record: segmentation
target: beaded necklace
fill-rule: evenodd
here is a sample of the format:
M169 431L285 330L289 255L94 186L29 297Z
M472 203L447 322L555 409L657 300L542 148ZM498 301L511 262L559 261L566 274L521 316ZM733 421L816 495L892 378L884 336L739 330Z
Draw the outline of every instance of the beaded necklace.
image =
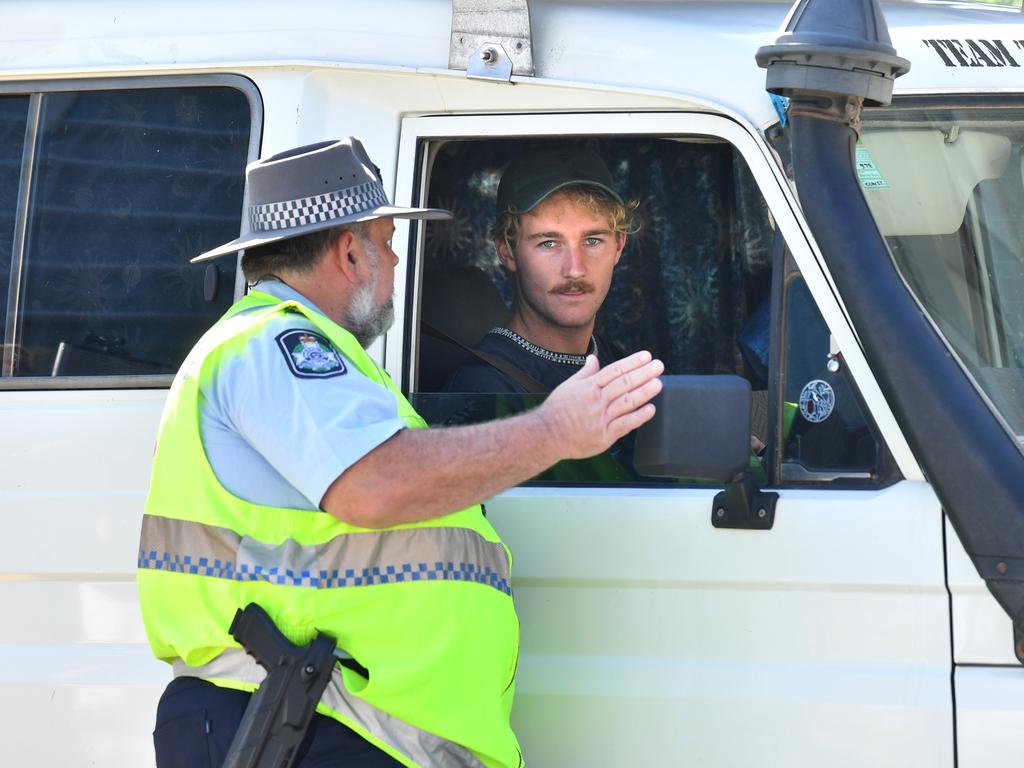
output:
M588 355L580 355L564 353L556 353L534 344L508 328L497 326L488 331L490 333L500 335L510 340L529 353L551 362L566 365L583 366ZM592 336L587 354L598 355L596 338Z

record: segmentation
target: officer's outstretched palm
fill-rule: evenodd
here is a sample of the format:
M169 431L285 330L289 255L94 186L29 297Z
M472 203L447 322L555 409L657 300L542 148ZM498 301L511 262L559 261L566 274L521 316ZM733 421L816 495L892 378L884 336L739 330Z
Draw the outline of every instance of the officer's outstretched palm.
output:
M610 447L616 440L651 419L656 411L649 401L661 391L660 375L664 369L663 363L646 351L641 351L601 368L595 356L589 356L583 368L555 389L539 409L552 433L552 440L564 448L566 458L585 458L598 454Z

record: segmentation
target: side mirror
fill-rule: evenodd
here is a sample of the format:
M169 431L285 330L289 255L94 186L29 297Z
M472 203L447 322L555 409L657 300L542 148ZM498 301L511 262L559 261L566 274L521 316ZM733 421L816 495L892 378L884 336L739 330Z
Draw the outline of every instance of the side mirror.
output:
M750 460L751 392L749 382L735 375L713 375L709 376L664 376L663 390L654 401L657 415L637 431L634 458L635 469L639 474L676 479L722 481L726 488L716 495L712 503L711 522L714 527L759 530L769 530L773 527L777 493L761 490L748 470Z
M751 389L748 381L736 375L670 375L662 377L663 390L653 401L657 409L655 417L637 430L634 458L634 467L638 473L648 476L728 482L747 468L750 457Z

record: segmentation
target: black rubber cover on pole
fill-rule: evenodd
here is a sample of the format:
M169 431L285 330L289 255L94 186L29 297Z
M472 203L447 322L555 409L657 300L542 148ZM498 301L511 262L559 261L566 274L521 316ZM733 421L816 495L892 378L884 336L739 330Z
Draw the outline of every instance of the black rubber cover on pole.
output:
M864 98L870 103L882 105L890 103L894 79L910 70L910 62L898 56L892 46L885 21L877 0L797 0L788 14L774 43L760 48L756 55L758 65L768 70L766 88L773 93L786 94L791 91L807 94L842 94Z

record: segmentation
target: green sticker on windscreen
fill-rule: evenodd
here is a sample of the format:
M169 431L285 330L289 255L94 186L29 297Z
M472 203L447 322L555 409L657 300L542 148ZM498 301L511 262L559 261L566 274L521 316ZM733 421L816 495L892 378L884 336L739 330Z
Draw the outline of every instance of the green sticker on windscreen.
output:
M858 144L856 148L855 160L858 178L863 189L867 190L889 188L889 183L885 180L866 147L862 145Z

